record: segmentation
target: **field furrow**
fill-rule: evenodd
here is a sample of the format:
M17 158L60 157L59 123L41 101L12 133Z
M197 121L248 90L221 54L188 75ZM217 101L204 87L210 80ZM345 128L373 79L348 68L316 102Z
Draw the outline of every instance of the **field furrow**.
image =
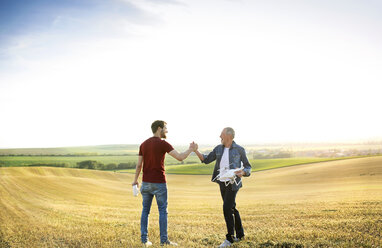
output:
M237 207L241 214L246 234L246 239L232 247L381 247L382 219L382 157L372 157L303 165L252 173L252 176L243 180L244 187L239 191L237 198ZM29 167L16 168L0 168L0 247L140 247L140 225L141 197L133 197L131 190L132 175L119 173L65 168ZM180 247L215 247L223 241L225 236L225 225L222 210L222 202L217 185L210 182L211 177L207 175L168 175L169 203L169 238L179 243ZM149 235L156 248L159 244L158 211L154 200L150 216Z

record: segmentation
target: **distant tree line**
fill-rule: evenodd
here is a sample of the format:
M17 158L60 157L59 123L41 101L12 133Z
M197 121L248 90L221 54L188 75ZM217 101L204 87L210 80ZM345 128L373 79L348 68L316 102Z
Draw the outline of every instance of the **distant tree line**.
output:
M293 154L291 152L283 151L278 151L280 152L266 153L254 153L253 155L253 159L268 159L285 158L291 158Z
M84 160L86 161L78 162L77 163L77 168L86 169L106 170L116 170L127 169L131 169L136 167L136 163L134 162L119 163L119 164L114 163L104 164L100 162L92 160Z
M98 161L92 160L84 160L86 161L77 162L75 166L72 166L68 163L36 163L28 165L30 167L55 167L76 168L85 169L106 170L117 170L128 169L132 169L136 168L136 163L134 162L118 163L120 164L114 163L112 163L104 164ZM4 166L0 160L0 167Z
M50 167L69 167L71 166L67 163L35 163L28 166L33 167L43 167L41 166Z
M0 154L0 156L8 156L12 157L21 156L26 156L30 157L39 156L43 156L64 157L77 157L96 156L138 156L138 154L130 154L132 153L124 154L107 154L89 153L78 153L74 154Z

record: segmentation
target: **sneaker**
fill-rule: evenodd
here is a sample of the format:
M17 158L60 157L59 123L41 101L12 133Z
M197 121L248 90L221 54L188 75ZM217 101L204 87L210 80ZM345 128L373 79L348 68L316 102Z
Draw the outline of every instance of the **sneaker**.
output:
M230 241L226 240L218 247L221 248L230 247L232 244Z
M147 247L152 246L152 242L148 241L147 240L144 244L143 242L143 247Z
M161 242L161 246L167 245L172 246L178 246L178 244L170 241L171 240L168 240L166 241L162 243Z

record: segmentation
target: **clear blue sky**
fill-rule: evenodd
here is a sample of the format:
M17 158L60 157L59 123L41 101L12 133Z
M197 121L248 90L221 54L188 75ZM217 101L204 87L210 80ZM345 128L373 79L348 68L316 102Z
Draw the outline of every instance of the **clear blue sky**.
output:
M231 126L237 131L237 141L241 143L350 141L382 138L381 98L382 66L382 1L286 1L212 0L208 1L144 0L64 0L60 1L40 0L0 0L0 148L15 147L40 147L132 143L140 143L150 135L150 123L157 119L167 120L169 129L168 140L174 144L185 144L192 141L205 144L216 144L222 127Z

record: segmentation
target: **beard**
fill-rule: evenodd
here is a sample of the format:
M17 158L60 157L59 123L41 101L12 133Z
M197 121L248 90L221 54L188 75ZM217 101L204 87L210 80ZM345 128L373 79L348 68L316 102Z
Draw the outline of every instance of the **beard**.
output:
M167 137L166 138L166 134L162 129L161 134L161 138L166 139Z

